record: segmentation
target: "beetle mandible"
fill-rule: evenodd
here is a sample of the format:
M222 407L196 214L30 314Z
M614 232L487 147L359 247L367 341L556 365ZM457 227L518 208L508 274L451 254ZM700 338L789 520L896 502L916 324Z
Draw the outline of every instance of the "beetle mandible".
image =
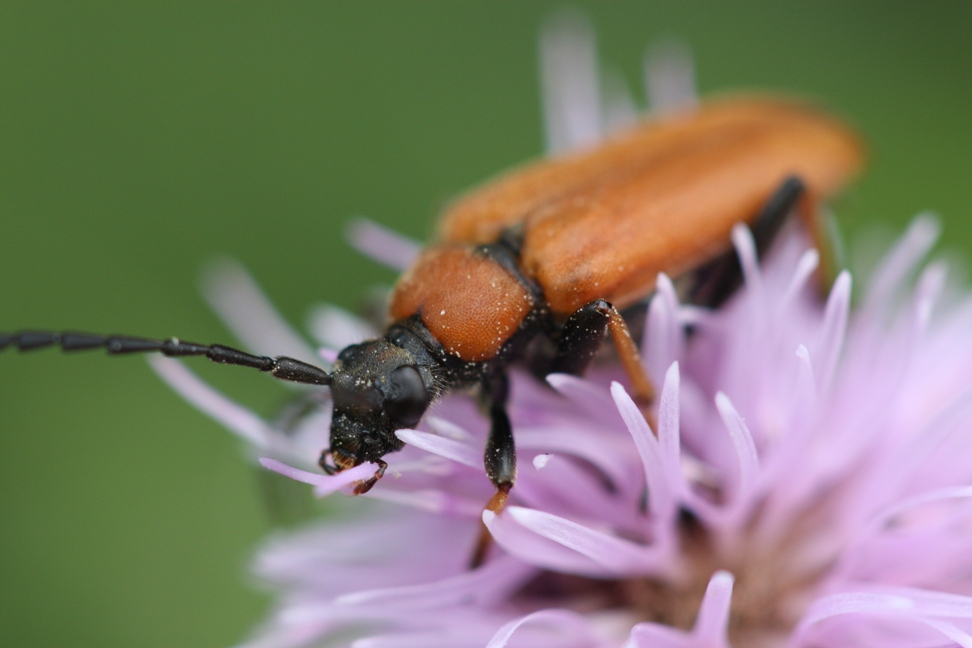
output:
M0 335L0 349L13 345L24 351L58 344L67 351L105 347L110 354L156 351L168 356L206 356L212 361L256 368L282 380L329 387L333 403L329 448L323 451L319 464L329 475L371 461L379 467L373 475L355 486L355 494L368 492L387 470L384 456L405 446L395 431L417 425L432 402L449 389L476 387L492 424L483 457L486 472L496 491L486 508L500 512L516 479L515 442L507 410L508 368L513 361L523 362L537 375L584 372L609 332L637 399L648 413L654 393L620 311L650 297L659 272L684 279L691 302L716 307L732 293L740 272L728 241L734 224L749 223L762 253L791 212L796 211L827 262L827 248L817 204L840 190L859 171L864 153L857 137L838 121L809 106L781 99L742 97L713 102L646 121L592 149L513 170L458 199L441 216L437 237L396 284L389 303L389 325L383 337L344 348L330 372L293 358L257 356L225 346L130 337L32 331Z

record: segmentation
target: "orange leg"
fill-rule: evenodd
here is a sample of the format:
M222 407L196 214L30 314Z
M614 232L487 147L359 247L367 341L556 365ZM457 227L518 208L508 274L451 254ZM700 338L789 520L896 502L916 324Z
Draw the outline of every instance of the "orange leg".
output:
M493 543L491 534L483 522L480 526L480 531L469 565L471 570L477 568L484 563L488 552ZM512 485L498 487L497 491L487 504L485 509L498 514L505 508Z
M635 401L644 409L650 407L655 399L655 388L641 361L640 354L632 338L629 330L622 316L612 305L608 304L610 308L609 315L609 329L612 341L620 361L631 382Z

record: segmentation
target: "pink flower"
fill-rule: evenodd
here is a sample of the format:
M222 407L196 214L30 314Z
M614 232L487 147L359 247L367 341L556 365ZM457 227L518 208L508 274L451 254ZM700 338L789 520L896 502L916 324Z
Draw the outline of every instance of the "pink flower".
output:
M744 269L745 285L726 306L714 312L680 304L670 279L661 276L647 319L642 350L649 370L662 386L654 434L621 384L617 366L598 366L583 378L552 374L547 385L514 370L510 409L522 466L509 508L499 516L481 510L492 491L480 459L488 425L469 398L455 394L440 400L417 430L400 430L407 449L388 456L389 474L367 495L341 501L341 515L271 540L256 557L255 572L281 592L275 612L247 647L330 645L415 647L512 646L664 648L738 646L972 646L972 314L972 298L947 286L944 264L919 265L938 235L934 221L919 217L881 263L851 309L852 279L841 273L823 305L811 281L818 257L797 230L785 233L765 264L757 266L750 233L738 226L732 237ZM633 112L621 91L602 99L595 79L592 36L584 23L567 16L545 33L543 56L552 150L587 143ZM183 395L250 443L265 465L310 484L323 496L373 472L370 464L328 478L313 468L328 434L328 403L287 433L218 394L173 360L154 358L154 366ZM246 273L229 263L213 274L215 306L253 350L313 359L313 352L274 313ZM374 334L365 323L329 307L312 318L325 362L343 345ZM403 267L415 253L414 245L368 223L356 223L351 236L358 247ZM659 77L672 76L657 104L685 101L684 56L648 59ZM482 521L496 544L485 566L469 571L467 564Z

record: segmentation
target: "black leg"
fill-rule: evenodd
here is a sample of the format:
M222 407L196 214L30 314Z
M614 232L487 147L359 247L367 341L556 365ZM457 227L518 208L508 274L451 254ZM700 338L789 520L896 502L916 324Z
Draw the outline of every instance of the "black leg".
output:
M650 406L654 398L654 388L641 363L637 347L632 339L624 319L612 304L604 300L595 300L575 311L566 322L561 332L555 357L547 364L545 373L565 373L580 375L587 369L609 331L619 359L630 379L636 400L644 407Z
M509 388L508 379L505 373L498 372L490 376L484 396L488 399L491 427L485 450L484 463L488 477L497 489L497 493L486 507L499 513L505 504L506 497L515 483L516 473L516 461L515 444L510 421L506 409Z
M491 426L485 449L484 462L488 477L496 488L496 492L484 508L498 514L504 509L516 477L516 459L515 444L510 421L506 409L509 385L507 376L500 371L488 378L483 395L488 404ZM470 560L470 568L474 569L482 565L492 544L492 538L487 528L483 524Z
M581 307L570 316L561 331L556 352L545 373L564 373L581 376L588 367L606 338L610 322L611 305L601 299Z
M742 271L735 250L731 250L695 271L690 296L691 303L714 308L724 303L742 283ZM805 185L797 176L791 176L784 180L768 200L753 223L752 230L758 256L761 259L773 242L795 206L805 194Z

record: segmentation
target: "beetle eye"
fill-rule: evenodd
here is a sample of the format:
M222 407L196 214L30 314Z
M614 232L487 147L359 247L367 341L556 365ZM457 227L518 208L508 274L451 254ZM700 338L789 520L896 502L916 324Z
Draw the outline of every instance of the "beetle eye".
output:
M385 400L385 411L397 423L405 427L411 427L418 423L428 406L428 393L418 369L411 365L401 365L390 374L390 389Z

